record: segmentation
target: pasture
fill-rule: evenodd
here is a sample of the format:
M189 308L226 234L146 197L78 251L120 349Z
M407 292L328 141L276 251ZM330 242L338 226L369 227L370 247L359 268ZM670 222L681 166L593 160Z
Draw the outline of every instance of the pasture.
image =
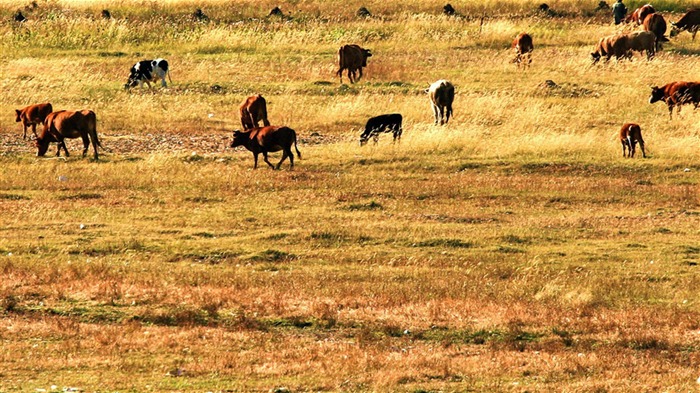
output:
M699 113L688 105L670 122L665 103L648 104L651 87L700 76L700 42L681 32L650 63L636 53L633 60L591 65L590 54L599 38L617 31L609 14L594 12L597 1L562 0L549 3L555 16L537 14L538 1L449 1L462 17L442 16L443 2L426 1L128 1L37 0L0 2L0 393L71 387L89 392L350 391L553 391L572 392L695 391L700 373L700 270ZM67 142L70 158L37 157L33 141L23 139L13 110L39 102L51 102L55 109L94 110L103 146L98 163L80 156L81 142ZM240 128L237 105L254 92L266 97L270 122L296 129L303 159L274 172L263 164L255 171L251 152L228 148L233 130ZM122 89L134 62L159 57L169 60L173 82L167 89ZM336 76L338 47L357 43L373 51L359 83L340 85ZM453 117L447 126L435 126L425 87L441 78L456 85ZM403 114L401 143L382 133L377 144L359 145L360 129L368 118L384 113ZM623 158L617 132L625 121L641 124L648 158ZM531 68L517 70L510 44L524 30L535 40ZM652 4L671 22L697 3L666 1ZM191 17L197 7L211 19L204 23ZM361 5L373 12L370 19L354 15ZM11 20L18 8L29 19L21 24ZM265 17L277 5L287 16ZM630 11L643 2L625 1ZM99 17L106 7L113 19Z

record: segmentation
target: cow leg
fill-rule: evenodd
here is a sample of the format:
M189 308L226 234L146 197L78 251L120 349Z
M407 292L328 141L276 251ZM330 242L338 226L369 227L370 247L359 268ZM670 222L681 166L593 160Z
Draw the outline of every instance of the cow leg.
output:
M89 149L90 141L87 135L83 136L81 136L84 147L84 149L82 155L84 157L85 157L88 150Z
M363 67L360 67L359 70L359 77L356 78L356 81L358 81L362 78L363 74Z
M272 164L271 164L269 160L267 151L263 151L262 153L264 158L264 161L273 169L275 169L275 166Z
M441 125L445 124L444 120L445 116L445 107L441 105L440 105L438 109L439 109L439 115L440 119L439 124Z
M644 143L644 142L640 135L639 141L640 149L641 149L643 154L643 158L646 158Z
M446 117L445 124L447 124L450 118L452 113L452 109L451 105L447 105L445 110L446 112Z
M257 169L258 163L258 154L260 153L253 153L254 155L254 169Z
M27 126L23 124L23 139L26 140L27 128L28 128Z
M622 150L623 154L623 158L627 157L626 156L626 145L624 141L621 141Z
M288 147L287 149L283 149L283 154L281 159L277 165L275 169L279 170L284 160L288 157L290 158L290 169L293 168L293 156L290 151Z
M35 123L33 123L32 126L32 130L35 137L36 138L38 138L37 131L36 133L36 128L37 124ZM26 134L26 129L25 132Z
M432 108L434 113L435 123L436 126L439 122L439 113L437 105L433 104L432 103Z
M672 120L673 104L670 104L668 105L669 113L670 120Z
M378 140L379 134L378 132L374 132L372 135L373 139L375 145L378 144Z

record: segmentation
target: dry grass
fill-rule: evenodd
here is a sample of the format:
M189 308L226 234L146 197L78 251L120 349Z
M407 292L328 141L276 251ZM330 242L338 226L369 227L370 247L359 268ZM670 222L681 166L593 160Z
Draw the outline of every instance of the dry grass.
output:
M662 104L648 105L649 86L697 76L699 45L681 34L654 60L591 66L587 56L597 38L615 30L604 16L593 16L589 3L566 1L549 4L567 17L545 18L535 15L533 2L451 2L466 18L452 19L439 15L441 6L427 2L292 2L280 4L293 20L264 19L274 2L159 2L40 1L23 26L7 21L20 5L0 1L0 131L4 150L0 156L0 392L74 386L90 391L269 391L282 386L294 391L684 391L696 389L699 356L698 289L700 202L698 195L698 114L688 107L671 122ZM31 142L20 140L12 109L47 100L58 109L93 108L106 152L98 163L79 157L77 143L69 144L70 159L35 159ZM252 91L266 96L272 121L298 130L303 157L293 171L252 170L251 153L226 149L238 103ZM155 91L121 91L128 67L143 57L165 56L172 64L173 86ZM340 86L334 74L335 48L348 41L364 44L375 53L360 84ZM435 127L423 88L436 79L449 78L457 87L454 118L448 127ZM382 136L378 145L358 146L359 129L370 115L402 112L405 132L399 145ZM650 159L623 159L614 135L626 120L641 124ZM534 34L536 47L532 69L518 72L510 62L510 38L524 29ZM198 6L213 19L206 25L187 16ZM365 4L376 17L358 21L353 12ZM107 6L116 18L106 22L96 17ZM560 85L555 90L539 87L548 78ZM660 9L676 11L686 3L660 5Z

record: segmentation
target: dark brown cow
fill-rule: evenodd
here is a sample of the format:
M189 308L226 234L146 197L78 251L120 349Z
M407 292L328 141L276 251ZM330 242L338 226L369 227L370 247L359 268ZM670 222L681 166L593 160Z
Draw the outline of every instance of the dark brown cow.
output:
M291 149L293 144L299 159L301 159L301 155L297 147L297 140L296 133L293 129L283 126L267 126L263 127L258 127L245 131L235 130L233 136L233 140L230 146L232 148L239 146L243 146L254 154L254 168L257 168L258 160L258 155L262 153L265 161L272 169L279 169L283 161L288 157L290 161L290 169L294 167L294 156ZM283 150L282 158L276 167L268 161L268 152L275 152Z
M258 124L261 120L264 126L270 126L267 116L266 100L259 94L248 97L239 108L241 123L244 130L247 130L259 126Z
M339 69L335 74L340 77L340 82L342 85L342 72L346 69L351 83L355 83L355 81L359 81L363 75L363 67L367 67L367 58L372 56L370 49L364 49L357 45L353 44L349 45L345 45L340 48L338 52L339 62ZM356 77L356 72L359 71L359 77Z
M53 110L51 103L43 103L28 106L24 108L16 110L16 122L21 122L23 127L23 139L26 139L27 130L30 125L35 136L37 138L36 126L43 123L46 118Z
M665 35L667 30L667 24L663 16L657 13L653 13L646 16L643 23L644 30L653 32L656 36L656 51L661 50L661 43L670 41Z
M520 33L515 39L512 44L512 46L515 50L516 56L513 62L517 64L518 68L523 62L524 67L528 67L531 62L531 54L534 49L532 37L526 33Z
M633 22L637 25L641 25L644 21L647 16L656 12L656 10L649 4L644 5L638 8L625 19L626 24L627 23Z
M637 31L622 36L627 38L625 42L628 49L632 51L637 51L641 53L646 50L647 59L650 60L654 57L657 45L657 38L655 33L648 31Z
M692 103L696 110L700 102L700 83L679 81L680 82L672 82L661 87L652 87L652 91L650 96L649 103L652 104L659 101L665 102L668 106L670 119L672 119L673 108L678 107L677 112L679 115L682 105Z
M622 146L623 156L633 158L636 150L636 144L639 143L644 158L646 158L644 143L641 133L641 129L639 125L634 123L625 123L622 127L620 131L620 141ZM626 156L626 149L628 153Z
M694 9L689 11L685 14L676 22L671 22L672 29L670 34L672 38L682 31L689 31L692 35L692 40L694 40L697 32L700 27L700 9Z
M60 156L61 146L64 150L67 158L69 154L64 142L64 138L82 138L84 147L83 154L83 158L86 154L91 140L94 151L94 160L98 159L97 145L102 147L97 136L96 127L96 116L94 112L89 110L85 110L74 112L64 110L50 113L45 120L43 130L36 140L36 145L38 149L37 156L44 156L51 142L58 142L57 156Z

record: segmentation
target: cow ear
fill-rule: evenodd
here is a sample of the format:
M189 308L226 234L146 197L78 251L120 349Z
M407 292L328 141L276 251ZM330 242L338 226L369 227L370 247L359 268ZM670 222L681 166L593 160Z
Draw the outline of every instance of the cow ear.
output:
M17 110L16 108L15 112L16 111L17 116L20 116L21 112L21 110Z
M429 93L430 89L428 88L424 89L425 94L426 93Z

